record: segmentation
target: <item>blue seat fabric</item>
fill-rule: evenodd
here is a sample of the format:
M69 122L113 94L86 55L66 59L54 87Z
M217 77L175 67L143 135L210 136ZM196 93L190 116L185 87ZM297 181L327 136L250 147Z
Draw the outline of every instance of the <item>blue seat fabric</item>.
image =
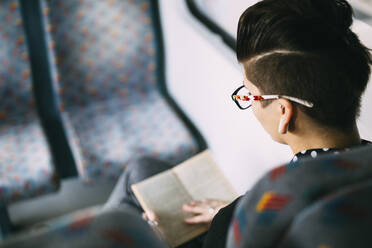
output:
M22 24L19 2L12 0L0 1L0 99L0 204L5 205L15 201L32 197L54 191L58 188L58 183L48 145L42 129L40 123L37 113L32 89L31 74L26 43L26 39Z
M371 196L372 192L372 179L341 190L323 200L316 203L306 209L296 217L288 231L286 236L281 242L279 247L292 248L301 247L305 248L310 247L333 247L367 247L371 245L372 241L371 230L372 216L371 212L372 206ZM306 230L311 230L311 235L306 235Z
M175 163L180 162L198 152L198 145L192 134L170 106L159 89L160 84L158 74L161 69L157 62L160 54L156 47L157 35L153 24L152 5L150 0L106 1L87 0L83 1L63 0L44 1L46 30L50 36L50 46L55 50L50 60L58 70L58 74L55 78L59 87L58 94L61 108L78 164L80 175L87 180L110 179L117 179L129 161L135 157L143 155L149 155Z
M369 247L372 242L371 230L372 217L371 213L372 205L371 195L372 191L372 145L364 145L366 146L344 151L337 154L327 154L319 156L314 159L308 159L298 160L294 166L293 162L273 169L260 179L240 201L235 209L228 236L227 247L231 248L254 247L278 247L282 248L299 247L303 248L318 247L330 248L335 247L345 248L350 247Z
M165 243L159 240L151 228L137 213L133 212L129 209L125 209L121 211L113 211L102 214L93 210L80 211L48 223L48 228L35 231L16 236L8 240L4 243L0 245L1 248L32 248L36 247L41 248L53 247L58 248L62 248L66 247L73 248L87 247L92 248L99 248L103 247L118 248L122 247L133 248L164 248L168 247Z

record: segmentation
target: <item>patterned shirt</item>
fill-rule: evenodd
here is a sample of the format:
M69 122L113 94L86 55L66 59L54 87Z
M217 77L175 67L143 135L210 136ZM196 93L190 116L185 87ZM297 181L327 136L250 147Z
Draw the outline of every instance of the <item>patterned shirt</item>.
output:
M302 159L305 158L315 158L319 155L328 153L332 153L337 154L341 152L350 150L352 148L341 148L343 149L335 148L321 148L317 149L314 149L304 150L296 154L295 155L289 163L287 167L296 166L297 162ZM359 146L363 146L369 144L371 144L371 142L366 140L362 140L360 145L352 147L354 148Z

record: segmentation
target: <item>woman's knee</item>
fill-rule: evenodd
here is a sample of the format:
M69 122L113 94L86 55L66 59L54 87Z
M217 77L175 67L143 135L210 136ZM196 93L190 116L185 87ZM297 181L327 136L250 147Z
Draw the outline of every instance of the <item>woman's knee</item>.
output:
M129 184L133 184L141 181L152 176L162 172L171 168L172 168L172 165L167 162L158 159L153 157L145 156L134 160L128 165L126 171L127 177Z

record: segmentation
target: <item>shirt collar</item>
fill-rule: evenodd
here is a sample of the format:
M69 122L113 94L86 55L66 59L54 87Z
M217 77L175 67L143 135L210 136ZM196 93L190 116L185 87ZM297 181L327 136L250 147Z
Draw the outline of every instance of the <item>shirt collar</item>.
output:
M321 154L332 153L337 154L341 152L350 150L352 148L340 148L342 149L336 148L317 148L319 149L314 149L304 150L296 154L295 155L290 162L290 164L291 164L295 163L304 158L315 158L319 155ZM368 145L372 144L371 142L366 140L362 140L360 145L353 147L353 148L361 146Z

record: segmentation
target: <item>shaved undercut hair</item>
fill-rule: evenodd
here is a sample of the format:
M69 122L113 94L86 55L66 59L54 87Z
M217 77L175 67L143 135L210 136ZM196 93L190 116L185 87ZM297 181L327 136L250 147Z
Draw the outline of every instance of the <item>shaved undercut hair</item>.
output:
M309 101L314 103L314 108L309 108L293 103L303 112L319 124L346 131L352 129L359 114L361 97L366 88L370 76L372 60L370 50L363 45L357 36L350 28L353 22L353 12L351 6L344 0L264 0L248 8L240 17L237 36L237 59L244 64L247 78L264 94L288 95ZM263 106L268 105L271 101L264 101Z

